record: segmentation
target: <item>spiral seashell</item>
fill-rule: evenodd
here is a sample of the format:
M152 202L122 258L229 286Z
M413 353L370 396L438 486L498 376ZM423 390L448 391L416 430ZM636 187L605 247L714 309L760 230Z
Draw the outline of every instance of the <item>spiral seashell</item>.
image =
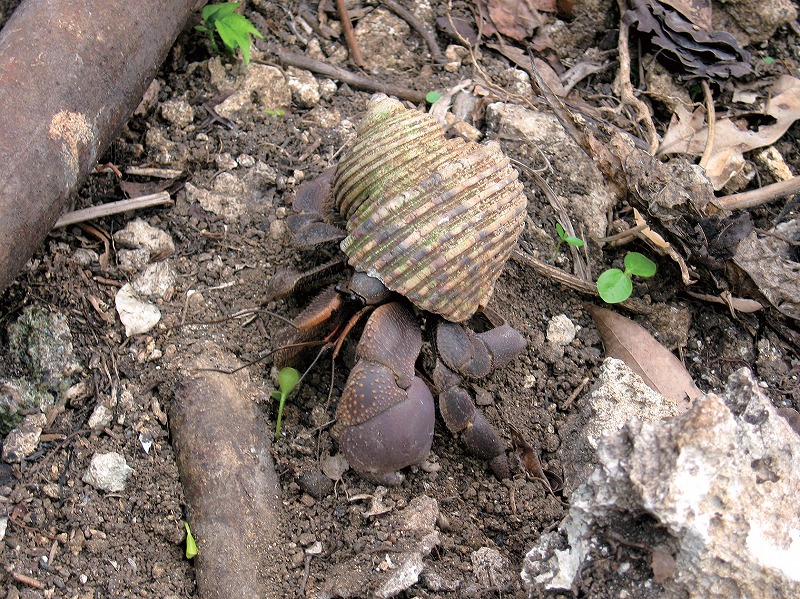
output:
M390 289L404 295L420 308L436 313L453 322L463 322L485 305L524 225L526 201L518 175L496 142L478 144L458 138L446 139L441 126L428 114L404 108L400 102L383 95L375 95L370 102L367 114L358 129L356 142L339 162L333 181L334 204L346 222L348 235L340 244L351 266L380 280Z

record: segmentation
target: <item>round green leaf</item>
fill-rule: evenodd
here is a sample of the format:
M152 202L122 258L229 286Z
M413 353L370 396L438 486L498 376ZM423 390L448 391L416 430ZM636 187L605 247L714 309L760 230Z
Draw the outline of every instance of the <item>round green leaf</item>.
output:
M650 277L654 275L656 271L656 264L648 258L642 254L637 252L631 252L625 255L624 261L627 273L643 277Z
M600 295L603 300L608 303L618 303L627 299L632 294L632 283L630 279L624 272L619 269L609 269L601 274L597 281L597 288Z
M427 103L432 104L434 103L441 98L441 94L435 91L431 91L426 94L425 98Z

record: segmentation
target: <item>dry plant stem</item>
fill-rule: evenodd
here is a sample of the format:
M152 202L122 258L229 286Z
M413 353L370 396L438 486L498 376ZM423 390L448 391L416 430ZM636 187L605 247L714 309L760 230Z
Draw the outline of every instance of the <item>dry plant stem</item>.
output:
M54 224L53 228L58 228L72 225L108 216L156 206L173 206L174 202L167 191L158 193L110 203L70 212L65 214Z
M733 210L750 208L762 205L783 197L798 193L800 193L800 175L790 179L771 184L755 190L724 196L717 199L718 204L727 210Z
M327 63L313 59L303 55L290 52L280 49L276 49L276 54L282 64L311 71L331 78L360 89L380 92L416 103L424 102L426 93L390 84L386 84Z
M634 95L630 77L630 60L628 26L622 21L627 8L625 0L617 0L620 12L620 24L618 50L620 67L617 79L621 100L636 109L639 121L645 125L649 139L649 153L654 156L659 145L658 136L650 112L646 104Z
M355 39L354 32L344 0L336 0L337 11L345 38L351 57L357 66L363 69L365 64L359 48Z
M531 170L531 173L541 191L542 191L557 214L560 222L566 231L568 235L576 236L569 215L552 189L542 177L535 171ZM567 244L571 254L577 277L585 282L589 280L586 264L583 259L577 248L571 244Z
M704 93L707 113L707 121L708 125L706 146L698 165L705 169L713 154L714 148L715 122L715 110L712 93L709 85L706 80L702 80L701 83Z
M417 31L429 47L434 62L444 65L447 61L438 44L435 35L430 31L425 26L412 12L394 0L378 0L378 4L384 5L408 23L411 27Z

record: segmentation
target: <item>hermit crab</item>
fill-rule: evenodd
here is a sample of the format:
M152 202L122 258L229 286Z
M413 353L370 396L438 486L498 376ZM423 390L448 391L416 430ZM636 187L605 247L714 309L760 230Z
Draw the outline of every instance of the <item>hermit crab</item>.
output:
M330 339L343 337L363 314L370 313L356 348L356 363L350 373L337 408L336 421L340 447L351 466L364 477L387 485L402 482L401 468L423 462L430 452L435 424L434 392L446 427L460 436L469 451L488 462L494 473L503 479L508 473L505 445L494 428L475 406L464 382L481 378L514 359L527 346L523 336L485 306L524 225L526 201L518 175L496 142L479 144L458 138L447 139L441 126L428 114L404 107L398 100L379 94L372 98L354 141L336 167L299 187L293 205L294 214L286 220L296 245L303 247L337 240L352 272L348 282L324 290L294 320L283 339L289 346L331 330ZM309 272L278 271L270 283L270 297L287 296L332 269L331 262ZM432 338L427 376L422 365L423 331ZM279 364L292 359L288 351L275 358ZM478 333L470 326L476 321L481 327Z

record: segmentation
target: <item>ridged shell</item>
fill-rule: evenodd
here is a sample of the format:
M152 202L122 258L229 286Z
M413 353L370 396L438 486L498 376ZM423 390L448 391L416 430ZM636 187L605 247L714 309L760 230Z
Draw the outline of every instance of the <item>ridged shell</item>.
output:
M460 139L446 139L440 125L428 114L404 108L400 102L378 94L370 102L366 116L358 128L356 142L339 162L333 184L334 202L347 224L348 235L340 244L353 268L380 279L388 288L405 296L420 308L436 313L453 322L464 321L485 305L524 225L526 201L518 175L495 142L478 144Z

